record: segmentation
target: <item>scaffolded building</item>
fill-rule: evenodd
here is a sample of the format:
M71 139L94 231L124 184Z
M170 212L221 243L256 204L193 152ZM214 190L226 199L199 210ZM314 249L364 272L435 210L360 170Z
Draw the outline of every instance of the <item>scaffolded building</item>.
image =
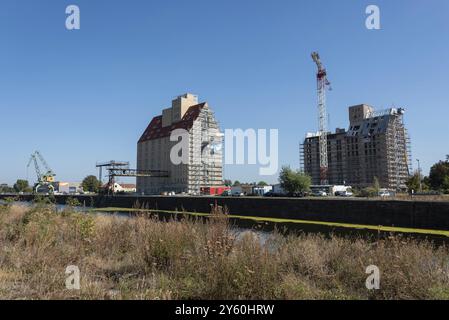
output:
M170 192L194 194L199 194L202 188L221 186L223 182L222 147L223 137L213 112L206 103L198 103L198 96L187 93L172 100L172 107L163 110L162 115L154 117L138 142L137 163L138 170L158 170L168 172L168 177L137 177L137 192L147 194L159 194L163 192ZM184 148L175 153L175 156L185 159L180 163L173 162L173 148L181 142L179 139L188 141L187 149ZM182 152L188 152L188 156L183 156ZM179 136L180 132L185 132L184 136Z
M373 107L363 104L349 107L349 115L350 125L349 130L337 129L335 133L328 133L328 176L329 184L339 185L344 184L362 188L372 185L374 180L378 179L381 187L393 190L401 190L406 189L405 183L412 171L410 139L403 122L404 109L391 108L377 113ZM319 147L319 134L308 133L301 147L301 165L304 171L311 176L313 184L320 184Z

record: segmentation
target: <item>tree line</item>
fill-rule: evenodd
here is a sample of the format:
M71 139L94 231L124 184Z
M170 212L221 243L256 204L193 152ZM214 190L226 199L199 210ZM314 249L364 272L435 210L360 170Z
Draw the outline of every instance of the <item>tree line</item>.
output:
M34 189L30 185L28 180L18 179L15 184L11 187L7 185L0 185L0 193L32 193ZM97 177L92 175L89 175L82 181L81 186L84 192L88 192L97 193L101 190L101 184Z
M425 192L434 191L449 194L449 155L447 155L445 160L440 161L434 164L431 168L428 176L422 176L420 172L415 172L408 180L406 184L410 193ZM310 190L311 182L311 177L299 170L294 170L289 167L285 166L281 169L279 176L279 181L282 188L289 194L303 193ZM4 185L0 185L0 193L31 193L33 189L27 180L20 179L11 187ZM100 192L102 187L100 182L95 175L89 175L83 181L81 185L84 192L89 192L96 193ZM225 180L224 183L227 186L236 186L245 185L264 186L269 185L264 181L249 183L242 183L237 180L233 182L230 180ZM372 187L362 190L361 195L374 193L380 188L378 180L375 178Z
M445 160L440 161L434 164L431 168L428 176L422 176L421 172L416 172L409 178L407 182L407 186L410 192L420 192L437 191L442 193L449 194L449 155L447 155Z

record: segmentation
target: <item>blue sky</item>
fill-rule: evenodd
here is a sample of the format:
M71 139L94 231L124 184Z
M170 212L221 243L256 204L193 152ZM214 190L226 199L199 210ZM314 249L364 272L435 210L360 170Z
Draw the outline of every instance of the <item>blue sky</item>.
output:
M449 0L422 1L418 0L375 1L223 0L165 1L123 0L1 0L0 5L0 133L1 137L0 182L12 183L18 178L27 178L26 164L33 150L40 150L62 181L79 181L88 174L96 174L95 163L106 159L129 160L135 166L137 140L151 119L177 95L187 92L196 93L213 107L222 128L279 128L279 163L299 167L299 142L307 131L313 131L317 129L315 67L310 57L312 50L318 50L327 68L334 90L327 96L331 127L347 127L347 106L366 102L380 109L394 106L407 108L405 120L412 138L414 159L419 158L426 175L431 165L449 153L449 21ZM225 177L242 181L268 180L273 183L277 177L259 177L256 166L226 166ZM380 6L382 30L366 30L365 25L365 9L370 3ZM81 30L69 31L65 28L65 8L71 4L79 5L81 12Z

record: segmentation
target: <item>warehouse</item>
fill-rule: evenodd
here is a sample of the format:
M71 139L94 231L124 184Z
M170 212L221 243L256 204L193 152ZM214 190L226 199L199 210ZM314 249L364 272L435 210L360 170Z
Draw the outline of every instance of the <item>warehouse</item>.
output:
M194 194L200 194L202 188L206 188L222 186L223 182L222 151L223 136L220 130L214 114L207 102L199 103L196 95L188 93L173 99L171 107L163 110L161 115L154 117L141 137L138 142L137 161L137 170L160 170L168 172L168 177L137 177L137 192L141 194L159 194L163 192L170 192ZM170 157L170 152L177 142L169 140L172 133L179 129L184 129L188 134L188 153L187 161L179 164L174 164Z

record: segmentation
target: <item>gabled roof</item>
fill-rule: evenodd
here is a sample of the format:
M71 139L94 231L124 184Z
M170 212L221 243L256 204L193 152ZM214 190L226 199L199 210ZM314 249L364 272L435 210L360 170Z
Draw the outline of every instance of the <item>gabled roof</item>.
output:
M125 189L132 189L136 188L136 184L132 184L118 183L119 186Z
M139 140L139 143L151 140L159 139L163 137L167 137L170 136L171 132L176 129L181 129L190 130L192 127L194 122L198 117L201 111L206 105L206 103L202 103L197 105L191 106L187 111L181 120L166 127L162 127L162 115L154 117L148 126Z

